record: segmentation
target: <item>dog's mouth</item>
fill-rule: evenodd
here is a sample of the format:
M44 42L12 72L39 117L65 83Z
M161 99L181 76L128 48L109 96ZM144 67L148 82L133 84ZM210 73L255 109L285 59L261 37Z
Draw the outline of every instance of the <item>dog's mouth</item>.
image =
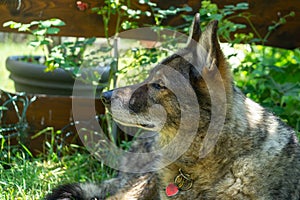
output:
M156 127L155 126L155 125L148 123L136 123L124 122L123 120L119 120L119 119L113 117L113 120L125 126L136 127L142 128L145 129L151 130Z
M140 126L144 128L150 128L151 129L156 127L152 124L138 124L138 126Z

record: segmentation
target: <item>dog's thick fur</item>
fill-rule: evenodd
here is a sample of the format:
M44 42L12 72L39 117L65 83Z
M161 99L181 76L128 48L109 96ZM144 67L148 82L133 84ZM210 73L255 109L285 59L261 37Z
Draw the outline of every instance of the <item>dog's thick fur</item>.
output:
M105 198L110 199L249 199L283 199L300 200L300 148L294 131L288 127L279 119L256 103L244 96L241 91L234 86L229 68L221 50L217 37L217 21L210 22L203 34L200 29L199 15L196 15L191 31L190 42L186 47L163 61L151 73L148 79L138 85L123 87L103 94L103 99L112 112L113 118L118 122L125 125L141 127L150 130L159 131L157 141L147 141L136 143L137 147L133 146L133 149L142 146L144 152L151 151L152 143L156 142L160 147L169 144L175 136L181 124L190 124L193 119L181 122L181 107L176 96L167 86L169 79L163 72L166 66L178 72L188 81L196 95L200 113L200 118L197 122L198 128L196 136L186 151L175 161L156 172L140 174L128 174L122 173L115 179L105 182L95 189L96 186L79 184L61 186L48 195L46 199L101 199ZM214 94L217 99L216 102L221 104L217 109L220 113L225 115L223 126L210 149L206 149L206 154L201 156L204 142L212 116L212 103L211 98ZM190 176L193 181L191 189L184 191L179 191L174 197L167 197L165 190L170 183L174 183L174 178L179 174L179 169ZM162 125L163 116L154 117L148 110L157 104L164 107L166 119ZM173 148L173 151L181 151L181 148ZM196 46L194 41L199 42ZM180 83L175 83L180 87Z

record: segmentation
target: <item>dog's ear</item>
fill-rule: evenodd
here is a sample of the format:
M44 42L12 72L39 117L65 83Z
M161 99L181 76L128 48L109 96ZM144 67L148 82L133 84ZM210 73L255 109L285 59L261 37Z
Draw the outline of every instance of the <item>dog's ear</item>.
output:
M201 34L195 49L195 48L190 49L193 53L194 57L193 58L193 64L196 68L200 74L214 72L217 70L220 72L223 78L229 78L228 75L228 69L225 58L221 49L220 46L217 33L218 29L218 22L219 21L215 20L209 23L206 28Z
M190 29L189 38L187 45L190 49L192 46L196 46L196 45L198 42L201 36L202 30L201 32L200 23L200 15L201 14L197 13L195 15Z
M217 33L218 27L218 21L215 20L210 22L207 26L205 30L202 34L199 40L199 45L198 43L197 50L198 58L205 56L206 62L201 64L203 64L209 69L216 66L219 67L219 65L223 57L218 39Z
M187 46L187 50L191 52L189 55L191 56L189 60L193 67L189 68L189 76L191 80L195 83L202 83L204 79L212 79L210 80L222 79L228 91L230 90L232 81L231 72L228 66L225 58L221 49L217 34L218 28L218 21L215 20L210 22L206 27L206 28L202 33L200 26L200 15L199 13L195 15L190 31L189 40ZM222 76L218 76L218 74Z
M199 78L199 75L205 73L203 72L208 72L217 70L218 69L212 70L217 67L220 71L219 65L224 63L224 57L220 47L217 34L218 26L218 21L214 20L209 23L204 31L205 32L201 32L200 25L200 16L196 14L190 32L190 38L187 48L192 52L193 56L192 63L194 67L192 69L191 74Z
M200 14L198 13L196 14L195 14L193 22L191 26L190 31L189 39L187 45L187 47L190 51L195 53L194 56L193 62L192 64L198 68L198 70L202 71L204 66L210 69L213 65L218 66L222 60L224 60L223 54L220 48L220 44L219 43L217 34L218 28L218 21L216 20L210 22L207 26L204 32L201 31L200 24Z
M220 47L220 43L219 42L217 33L218 29L218 21L215 20L210 22L205 29L200 35L196 48L191 48L190 51L192 51L193 55L192 63L194 67L190 71L190 75L197 83L200 79L200 82L204 82L202 80L208 81L208 79L214 80L217 84L218 81L215 80L219 79L222 80L225 86L226 90L231 91L231 85L232 81L231 72L227 64L226 60Z

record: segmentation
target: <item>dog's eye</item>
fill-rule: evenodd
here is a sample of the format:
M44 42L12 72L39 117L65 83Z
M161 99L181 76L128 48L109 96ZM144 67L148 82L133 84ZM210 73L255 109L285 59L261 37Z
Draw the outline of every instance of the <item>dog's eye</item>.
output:
M158 90L165 89L167 88L163 85L159 83L151 83L151 87L152 87Z

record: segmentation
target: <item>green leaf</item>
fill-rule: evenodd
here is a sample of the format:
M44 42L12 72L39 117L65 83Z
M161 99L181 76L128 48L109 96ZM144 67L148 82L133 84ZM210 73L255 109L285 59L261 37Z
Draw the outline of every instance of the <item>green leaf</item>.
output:
M291 11L289 15L292 17L296 16L295 15L295 12L293 11Z
M146 4L146 1L144 0L139 0L139 4Z
M286 23L286 19L284 18L280 18L279 22L282 24L285 24Z
M51 24L54 26L64 26L67 24L65 22L60 19L56 18L52 18L54 19L50 19Z
M29 24L32 26L40 24L42 22L37 21L33 21Z
M3 22L3 27L11 26L9 27L12 28L13 24L14 24L18 23L13 21L8 21L4 23Z
M268 31L272 31L275 30L275 26L269 26L268 29Z
M97 12L101 9L98 7L94 7L90 9L92 10L90 11L95 12Z
M40 25L41 25L42 28L47 28L51 27L52 23L50 20L44 20L46 21L41 21Z
M121 8L122 10L127 11L128 9L129 8L125 5L122 5Z
M151 7L157 7L157 4L149 1L145 2Z
M233 9L234 7L234 5L225 5L224 8L229 9Z
M59 28L51 27L47 29L46 34L58 34L60 30Z
M10 25L10 28L17 29L21 27L23 25L20 23L14 23Z
M3 106L0 106L0 111L8 110L8 108Z
M152 15L151 12L147 11L146 10L145 14L148 18L149 17Z
M37 47L41 45L41 42L39 41L32 41L28 44L33 47Z
M233 14L234 12L230 10L231 11L225 11L224 14L225 16Z
M17 30L20 31L25 32L26 31L30 31L30 29L29 29L31 25L29 24L24 24Z
M127 21L124 21L121 25L121 26L123 30L127 30L131 28L131 22Z
M94 37L90 38L88 38L84 40L84 44L87 45L91 45L95 42L96 38Z
M43 36L47 33L47 29L35 29L37 30L33 30L32 32L34 35Z
M246 2L242 2L240 3L239 3L236 5L237 9L241 10L245 10L249 8L249 4Z
M183 11L188 12L192 12L193 10L193 8L187 5L186 5L180 10Z
M49 45L50 43L50 41L45 39L45 40L40 41L40 44L43 45Z

